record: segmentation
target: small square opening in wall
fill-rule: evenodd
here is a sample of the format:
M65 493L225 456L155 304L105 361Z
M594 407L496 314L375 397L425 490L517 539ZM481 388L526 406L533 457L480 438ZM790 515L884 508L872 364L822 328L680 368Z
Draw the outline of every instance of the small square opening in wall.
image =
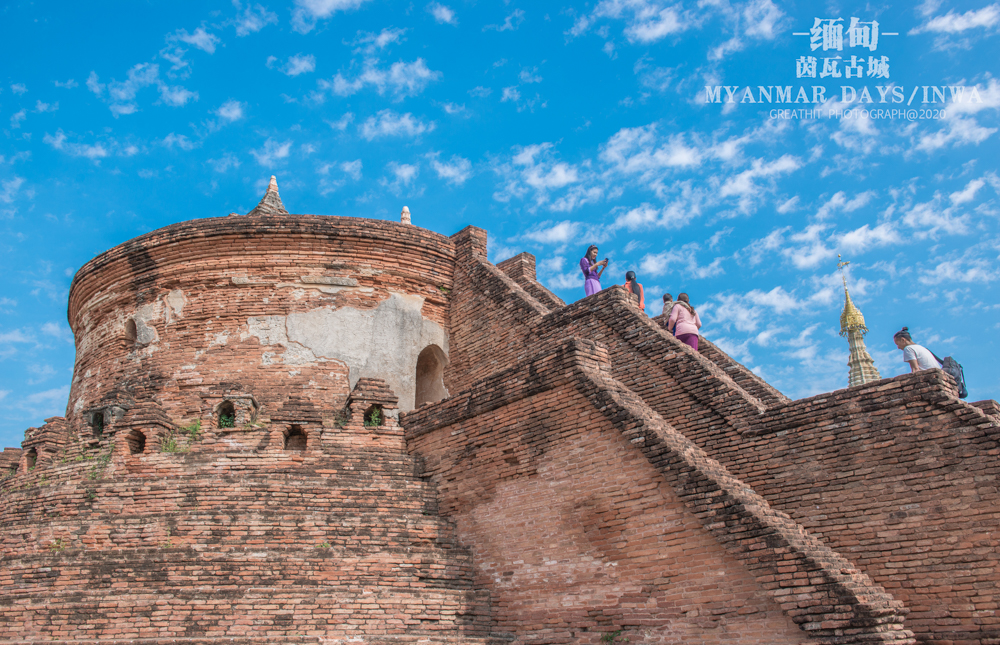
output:
M218 407L217 426L219 428L234 428L236 424L236 412L235 405L230 401L225 401Z
M25 458L26 463L28 470L32 469L36 466L37 460L37 452L35 448L30 448L26 451Z
M131 455L141 454L145 452L146 442L146 437L144 433L138 429L134 429L126 436L126 441Z
M105 426L104 421L104 411L100 410L92 413L91 422L91 426L93 435L97 440L102 438Z
M364 414L364 426L369 427L376 427L384 425L385 421L385 416L384 411L381 405L373 404Z
M305 451L307 444L307 437L303 429L300 425L291 425L285 436L284 443L284 449L290 451Z

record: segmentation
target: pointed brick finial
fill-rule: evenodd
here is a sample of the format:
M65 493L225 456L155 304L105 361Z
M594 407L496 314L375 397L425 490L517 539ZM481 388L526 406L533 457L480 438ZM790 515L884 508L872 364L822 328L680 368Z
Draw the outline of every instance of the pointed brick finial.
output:
M411 224L411 215L408 207L404 205L401 214L401 222L404 224Z
M268 187L264 196L255 208L247 214L249 216L281 215L288 214L281 200L278 191L276 177L272 175L270 179Z

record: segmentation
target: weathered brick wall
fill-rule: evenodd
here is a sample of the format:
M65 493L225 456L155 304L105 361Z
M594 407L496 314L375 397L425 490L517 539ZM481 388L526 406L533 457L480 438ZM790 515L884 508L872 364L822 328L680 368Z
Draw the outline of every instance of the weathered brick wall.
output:
M532 360L493 375L443 402L421 408L402 417L411 451L422 456L441 497L441 512L457 521L460 542L472 548L478 582L493 591L495 623L527 642L599 642L602 635L621 628L637 642L762 643L802 642L811 636L829 642L913 642L902 626L902 606L845 561L731 476L610 376L608 353L591 341L561 342Z
M704 368L707 357L737 380L732 382L753 391L753 382L727 367L721 355L696 355L667 334L648 328L641 316L630 316L628 305L612 292L601 292L584 311L581 301L554 315L571 316L575 322L558 328L607 342L614 375L749 486L851 560L912 610L906 622L920 640L987 643L1000 639L1000 623L994 613L1000 597L1000 544L988 527L1000 524L996 458L1000 433L995 419L979 408L958 400L954 383L939 370L910 374L795 402L771 403L766 410L740 402L739 392Z
M608 344L613 375L686 435L732 469L735 474L850 558L915 610L908 622L922 640L947 640L953 636L976 643L998 638L993 615L1000 568L992 555L980 557L982 549L997 551L993 538L978 539L984 525L997 524L994 455L995 418L956 399L953 385L938 371L919 376L928 380L927 396L936 403L910 401L880 394L879 389L913 391L913 375L812 399L808 410L803 411L712 345L696 354L634 312L625 296L611 289L533 320L531 334L518 338L522 358L530 347L541 347L569 333ZM909 475L898 474L900 456L873 437L862 441L852 427L885 422L890 418L911 439L905 443ZM920 466L924 453L943 450L932 439L938 429L961 439L972 434L978 456L965 453L954 461ZM932 523L911 518L906 539L897 544L900 534L890 528L929 504L936 509ZM766 421L777 429L753 440L751 429ZM936 482L926 490L908 483L917 473ZM825 418L833 431L811 432L813 421ZM956 555L935 557L927 542ZM954 471L968 467L969 477L956 477ZM935 494L953 501L932 505ZM792 435L798 443L783 450ZM980 406L992 412L991 403Z
M566 305L563 301L536 280L536 257L529 253L523 252L499 263L495 266L507 275L551 311Z
M524 343L531 329L549 310L522 287L487 260L486 231L470 226L452 236L455 247L455 260L454 287L450 294L451 346L450 364L445 372L445 383L450 393L460 391L475 381L512 364L523 356L525 348Z
M789 403L769 410L742 433L722 434L698 443L772 503L853 560L911 610L906 624L925 642L1000 643L1000 502L1000 462L1000 428L994 419L958 399L953 381L940 370L927 370Z
M717 365L744 390L765 404L772 405L788 402L790 399L740 363L721 350L713 343L703 336L699 336L699 353ZM666 331L670 311L667 311L651 319ZM665 332L670 336L670 332Z
M410 643L416 637L474 643L484 642L490 631L489 595L474 586L470 552L456 543L453 526L438 515L435 490L417 475L417 461L404 450L403 431L394 418L395 397L379 382L362 380L352 393L349 414L340 425L313 429L303 451L283 450L280 433L265 427L219 431L196 440L182 435L178 452L159 452L159 446L137 456L118 449L106 460L103 453L43 461L3 483L0 492L0 640L6 642L93 639L183 638L292 638L299 634L330 639L358 638ZM366 426L362 418L372 404L382 404L387 413L382 426Z

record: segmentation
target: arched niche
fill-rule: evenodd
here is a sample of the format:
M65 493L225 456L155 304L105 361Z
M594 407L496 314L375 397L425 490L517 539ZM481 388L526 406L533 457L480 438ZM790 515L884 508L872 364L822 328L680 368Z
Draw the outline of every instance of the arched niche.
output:
M124 337L126 342L133 345L137 343L138 336L136 323L134 319L130 318L126 322L124 332Z
M444 386L443 379L444 368L448 365L448 358L438 345L428 345L419 353L416 368L415 408L424 404L438 401L447 397L448 393Z
M216 413L216 424L218 428L234 428L236 424L236 409L234 404L232 401L226 400L218 406Z
M141 454L145 452L146 444L146 437L144 433L137 429L133 429L126 437L126 441L130 454L133 455Z

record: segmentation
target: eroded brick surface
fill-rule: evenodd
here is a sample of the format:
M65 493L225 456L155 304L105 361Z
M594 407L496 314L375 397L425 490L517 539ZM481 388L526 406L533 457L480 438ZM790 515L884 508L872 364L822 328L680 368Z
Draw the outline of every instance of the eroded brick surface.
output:
M706 340L699 354L667 334L619 287L567 305L538 283L530 253L493 265L486 260L486 232L471 226L448 238L406 224L286 214L274 189L252 215L185 222L139 237L94 259L74 279L69 310L79 352L67 413L27 430L21 448L0 452L0 640L7 642L278 643L593 643L621 628L633 643L986 643L997 642L997 403L958 401L953 383L939 371L908 375L801 401L790 401ZM449 398L411 410L418 374L433 374L439 385L421 390ZM417 353L433 345L432 361L419 368Z

